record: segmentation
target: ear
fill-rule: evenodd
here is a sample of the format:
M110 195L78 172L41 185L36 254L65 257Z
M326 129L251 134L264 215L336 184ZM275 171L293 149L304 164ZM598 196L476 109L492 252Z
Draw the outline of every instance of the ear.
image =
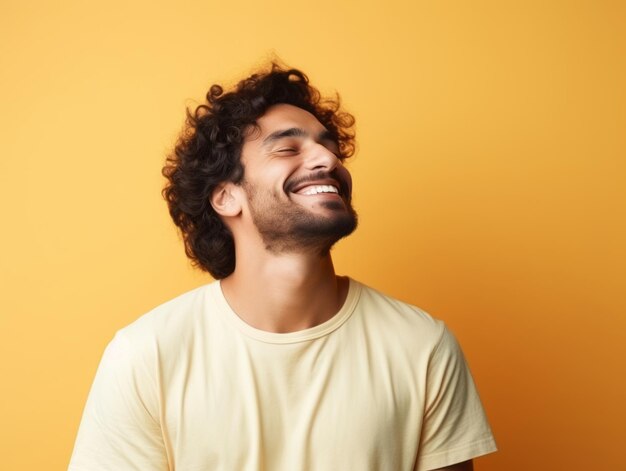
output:
M210 200L212 207L220 216L229 217L233 217L239 215L241 212L241 205L238 197L239 191L239 187L231 182L224 182L219 184L213 191Z

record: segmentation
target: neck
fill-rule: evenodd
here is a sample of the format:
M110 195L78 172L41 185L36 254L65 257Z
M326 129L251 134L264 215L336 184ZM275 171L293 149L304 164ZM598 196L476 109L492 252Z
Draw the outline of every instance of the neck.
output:
M306 254L271 254L265 251L260 258L257 251L256 256L237 253L237 266L233 274L222 280L221 284L224 295L232 308L244 321L256 328L266 331L284 333L306 329L325 322L338 312L346 298L348 289L348 280L336 276L330 255Z

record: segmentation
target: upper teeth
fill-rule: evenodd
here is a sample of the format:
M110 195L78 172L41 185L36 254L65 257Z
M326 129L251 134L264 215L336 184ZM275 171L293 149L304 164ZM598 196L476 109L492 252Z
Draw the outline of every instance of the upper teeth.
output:
M302 194L307 195L314 195L320 193L338 193L338 189L336 187L329 185L318 185L316 186L311 186L306 189Z

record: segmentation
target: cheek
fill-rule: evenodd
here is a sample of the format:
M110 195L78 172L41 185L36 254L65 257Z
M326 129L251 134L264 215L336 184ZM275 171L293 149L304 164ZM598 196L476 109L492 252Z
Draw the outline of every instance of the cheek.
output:
M342 165L337 167L336 171L342 180L347 186L349 194L351 194L352 190L352 178L350 172Z

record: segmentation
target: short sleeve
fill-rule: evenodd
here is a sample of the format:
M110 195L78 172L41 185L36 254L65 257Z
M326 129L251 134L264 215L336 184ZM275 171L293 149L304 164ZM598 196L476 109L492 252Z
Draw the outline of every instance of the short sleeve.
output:
M426 391L426 402L416 471L425 471L444 467L496 451L496 445L473 381L462 352L454 336L444 327L441 338L431 356L428 367Z
M167 470L169 467L159 420L158 391L155 376L155 363L146 352L137 352L137 348L119 332L107 347L101 361L84 410L68 471L128 470L155 471Z

